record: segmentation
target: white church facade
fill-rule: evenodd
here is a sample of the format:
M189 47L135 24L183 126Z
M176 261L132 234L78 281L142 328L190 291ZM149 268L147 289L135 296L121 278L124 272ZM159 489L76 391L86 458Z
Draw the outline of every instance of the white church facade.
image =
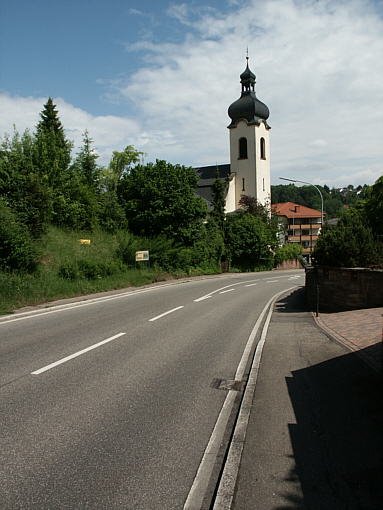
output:
M212 199L212 187L216 178L224 180L227 184L225 212L230 213L240 208L239 201L243 195L254 197L261 205L270 206L270 127L267 122L269 115L269 108L255 96L255 76L249 68L247 56L247 63L245 71L240 75L240 80L242 89L240 98L230 105L228 112L231 122L228 127L230 134L230 164L208 166L196 168L200 178L197 193L210 204Z

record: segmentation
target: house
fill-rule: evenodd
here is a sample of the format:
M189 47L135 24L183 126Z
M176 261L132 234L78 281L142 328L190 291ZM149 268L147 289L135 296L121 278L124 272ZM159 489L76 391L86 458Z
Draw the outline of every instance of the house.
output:
M230 133L229 137L230 143L230 164L203 166L194 169L199 175L197 193L211 205L212 195L212 185L217 177L225 181L226 185L226 200L225 209L227 213L237 210L242 195L253 196L261 205L270 206L270 142L269 135L270 127L267 121L269 114L269 108L255 96L255 76L249 68L248 57L246 57L247 62L245 71L240 75L241 91L241 96L229 106L228 111L231 121L228 127Z
M320 211L298 204L291 202L280 203L272 204L271 208L273 213L277 215L283 228L284 234L284 241L288 243L300 243L303 249L303 255L310 259L314 248L322 227L322 216Z

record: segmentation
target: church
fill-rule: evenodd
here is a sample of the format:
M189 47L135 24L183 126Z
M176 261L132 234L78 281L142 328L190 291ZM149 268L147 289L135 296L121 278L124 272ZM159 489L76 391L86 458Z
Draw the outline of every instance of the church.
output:
M270 139L269 135L270 127L267 121L269 114L269 108L256 97L255 88L256 75L250 70L247 56L246 70L240 75L241 91L241 96L228 107L228 114L231 120L228 127L230 135L230 164L214 165L196 168L199 178L197 191L198 195L205 199L210 207L212 200L212 187L217 177L225 181L226 185L226 199L225 212L230 213L240 208L239 203L241 196L246 195L256 198L260 204L270 207L271 192L270 187Z

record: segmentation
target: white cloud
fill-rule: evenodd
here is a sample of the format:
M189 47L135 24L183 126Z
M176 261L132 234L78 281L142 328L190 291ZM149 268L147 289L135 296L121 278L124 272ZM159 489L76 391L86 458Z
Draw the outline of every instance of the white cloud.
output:
M57 106L60 118L65 129L66 136L73 142L75 147L74 152L82 145L82 135L87 128L103 164L107 163L113 150L121 150L128 144L138 145L141 140L141 128L137 120L113 116L94 116L85 111L75 107L60 98L54 98L54 102ZM7 133L12 136L13 124L21 134L26 128L33 131L39 120L39 115L48 98L37 98L13 96L0 92L0 110L2 114L0 118L0 133Z
M359 184L359 178L368 177L372 183L382 172L383 140L383 90L381 86L383 79L383 21L375 11L372 1L364 0L329 2L274 0L263 2L254 0L226 15L206 14L196 20L187 18L188 11L184 3L173 10L183 24L191 27L183 44L152 44L145 40L139 49L150 55L150 62L133 75L125 85L120 84L121 96L136 104L145 125L172 133L178 145L158 147L157 142L148 140L146 147L156 149L158 156L174 160L181 156L183 164L211 164L228 161L227 107L240 95L239 74L243 71L245 47L249 44L251 66L257 77L257 96L269 105L272 142L272 173L274 182L281 175L337 185L345 177L347 183Z
M383 88L383 21L372 0L318 0L254 0L245 2L230 1L231 10L227 13L204 9L199 14L185 3L175 2L168 12L184 32L184 42L176 44L152 42L146 39L127 44L127 51L139 51L144 65L124 82L120 79L111 83L111 94L114 100L135 104L136 119L93 116L60 100L59 107L64 126L77 136L87 127L101 154L131 142L147 153L149 160L160 158L191 165L223 163L229 160L227 107L240 96L239 74L244 70L246 45L250 46L250 66L257 76L256 95L270 107L272 166L272 180L277 183L279 175L333 186L373 182L382 174L383 146ZM19 130L36 120L44 100L32 98L13 98L7 95L12 112L0 119L0 131L15 122Z

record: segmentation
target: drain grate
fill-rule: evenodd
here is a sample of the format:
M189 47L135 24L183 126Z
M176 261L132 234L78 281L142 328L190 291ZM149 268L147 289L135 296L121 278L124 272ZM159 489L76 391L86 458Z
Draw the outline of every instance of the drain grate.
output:
M218 378L214 378L210 386L215 389L241 391L243 387L244 382L240 380L226 379Z

